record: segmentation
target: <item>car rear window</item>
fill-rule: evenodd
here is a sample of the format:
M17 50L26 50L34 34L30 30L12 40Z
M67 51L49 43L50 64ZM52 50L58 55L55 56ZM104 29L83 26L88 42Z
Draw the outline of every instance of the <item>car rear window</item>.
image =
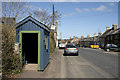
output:
M72 45L66 45L67 48L76 48L76 46Z

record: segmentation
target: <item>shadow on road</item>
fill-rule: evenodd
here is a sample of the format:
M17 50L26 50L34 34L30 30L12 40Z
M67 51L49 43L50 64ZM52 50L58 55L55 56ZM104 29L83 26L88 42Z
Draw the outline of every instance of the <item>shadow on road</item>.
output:
M79 56L76 54L63 54L63 56Z
M58 48L62 50L63 49L64 51L64 48Z

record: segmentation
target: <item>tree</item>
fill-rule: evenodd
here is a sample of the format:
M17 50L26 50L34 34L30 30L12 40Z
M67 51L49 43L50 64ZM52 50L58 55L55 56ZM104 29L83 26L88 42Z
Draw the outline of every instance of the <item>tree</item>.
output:
M53 13L51 14L48 13L48 9L44 10L35 10L33 11L33 15L39 19L40 21L41 22L48 26L48 27L52 27L50 26L56 23L53 23L57 21L57 25L58 24L60 23L61 15L58 11L59 10L54 11L54 3L53 5ZM55 48L56 48L56 41L54 40L57 40L53 38L55 38L54 35L54 31L51 30L50 35L50 53L53 53Z
M48 26L49 28L53 23L53 14L49 14L48 11L48 9L44 10L34 10L33 12L33 16L37 17L40 21L41 22ZM59 21L58 24L60 22L61 16L61 14L56 10L54 13L54 21Z
M20 62L19 55L15 55L17 54L14 52L14 45L16 41L16 31L15 27L16 21L20 20L23 16L27 11L26 10L26 6L25 8L26 3L18 2L3 2L2 5L2 75L3 77L7 77L11 74L16 73L21 71L22 67L21 65L23 65ZM21 16L22 14L22 17Z

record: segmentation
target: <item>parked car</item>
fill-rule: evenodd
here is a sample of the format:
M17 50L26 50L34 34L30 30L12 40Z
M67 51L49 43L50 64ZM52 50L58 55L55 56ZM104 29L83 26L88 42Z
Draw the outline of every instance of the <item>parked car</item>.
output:
M78 47L73 44L67 44L64 50L64 55L71 54L77 55L78 56L79 49L78 48Z
M92 42L94 43L90 44L90 48L97 49L101 48L100 47L99 45L101 44L98 42Z
M89 47L85 44L85 45L82 46L85 48Z
M59 49L62 49L60 48L64 49L65 47L65 43L60 43L59 45Z
M113 44L106 44L104 48L104 50L109 51L111 50L116 51L120 51L120 49L117 45Z
M90 48L93 48L98 49L99 47L99 45L90 45Z

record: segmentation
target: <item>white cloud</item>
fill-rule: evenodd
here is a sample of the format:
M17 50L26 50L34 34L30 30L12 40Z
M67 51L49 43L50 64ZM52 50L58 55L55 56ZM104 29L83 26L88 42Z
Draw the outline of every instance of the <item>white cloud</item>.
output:
M114 3L109 3L110 6L114 6Z
M25 7L29 8L33 6L30 5L25 5Z
M25 7L29 8L31 10L44 11L40 8L32 5L25 5ZM47 8L46 10L48 10Z
M39 7L38 11L42 11L41 7L40 9Z
M112 9L108 9L106 6L102 5L94 10L99 11L103 11L112 12Z
M99 7L95 9L98 11L104 11L108 8L106 6L102 5Z
M112 12L112 10L107 8L106 6L102 5L98 6L100 7L94 8L82 8L84 9L75 8L76 11L80 13L83 12L88 12L95 11L104 12L102 11Z
M90 9L86 8L85 8L82 10L87 12L91 10Z
M83 11L78 8L75 8L76 11L80 13Z
M73 12L71 13L62 15L64 16L67 17L65 16L70 16L76 14Z
M25 7L30 9L33 10L38 7L31 5L25 5Z

